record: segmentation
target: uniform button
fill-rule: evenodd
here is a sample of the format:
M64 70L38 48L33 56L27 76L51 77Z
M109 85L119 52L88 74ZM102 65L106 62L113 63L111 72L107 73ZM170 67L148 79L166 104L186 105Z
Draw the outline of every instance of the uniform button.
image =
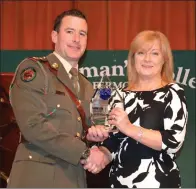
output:
M81 117L80 116L76 119L79 121L81 121Z
M77 135L75 136L80 138L80 133L77 132L76 134Z
M2 98L0 98L0 102L2 102L2 103L6 101Z
M57 108L61 107L60 106L60 104L57 104Z
M32 157L33 156L29 155L29 159L32 159Z
M54 63L50 66L53 66L51 67L57 70L59 66L57 63Z
M81 100L78 100L80 104L81 104Z

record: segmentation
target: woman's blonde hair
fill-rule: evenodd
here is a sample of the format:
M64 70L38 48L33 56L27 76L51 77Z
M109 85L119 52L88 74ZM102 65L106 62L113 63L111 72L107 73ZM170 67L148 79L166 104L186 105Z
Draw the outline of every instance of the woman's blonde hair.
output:
M173 78L173 58L171 48L168 40L166 36L162 33L158 31L154 31L146 30L147 31L143 31L136 35L131 44L128 56L127 72L128 78L128 89L131 89L136 82L137 80L137 73L135 67L134 56L137 51L142 48L145 47L146 51L147 50L151 47L152 47L154 41L157 40L160 42L160 47L163 55L164 61L164 62L161 73L162 81L164 81L166 83L170 83L174 81Z

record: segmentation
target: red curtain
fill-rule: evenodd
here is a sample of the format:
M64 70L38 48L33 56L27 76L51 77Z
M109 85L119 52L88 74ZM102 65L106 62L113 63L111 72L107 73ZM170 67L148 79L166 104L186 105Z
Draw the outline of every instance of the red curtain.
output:
M132 1L79 1L75 0L69 1L7 1L3 0L1 4L1 50L48 50L52 49L52 44L50 36L52 30L54 18L63 11L72 8L77 8L83 11L87 16L89 28L88 45L87 50L128 50L132 39L139 32L143 30L158 30L164 33L169 39L173 50L195 50L195 1Z

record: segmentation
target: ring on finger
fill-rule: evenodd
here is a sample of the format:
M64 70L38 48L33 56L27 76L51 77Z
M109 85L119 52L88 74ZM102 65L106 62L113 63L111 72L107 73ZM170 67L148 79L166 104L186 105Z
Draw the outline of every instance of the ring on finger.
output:
M95 173L97 172L97 168L94 168L92 172Z

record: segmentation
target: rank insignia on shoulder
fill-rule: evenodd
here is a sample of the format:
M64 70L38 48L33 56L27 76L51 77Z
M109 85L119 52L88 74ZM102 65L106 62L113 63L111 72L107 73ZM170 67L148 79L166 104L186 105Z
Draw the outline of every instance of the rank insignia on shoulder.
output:
M39 58L41 61L48 61L46 57L44 56Z
M20 77L21 75L21 80L25 82L29 82L33 80L36 76L36 71L33 67L29 67L27 68L22 71Z
M42 57L29 57L29 59L37 61L44 61L42 62L48 61L46 57L44 56Z

